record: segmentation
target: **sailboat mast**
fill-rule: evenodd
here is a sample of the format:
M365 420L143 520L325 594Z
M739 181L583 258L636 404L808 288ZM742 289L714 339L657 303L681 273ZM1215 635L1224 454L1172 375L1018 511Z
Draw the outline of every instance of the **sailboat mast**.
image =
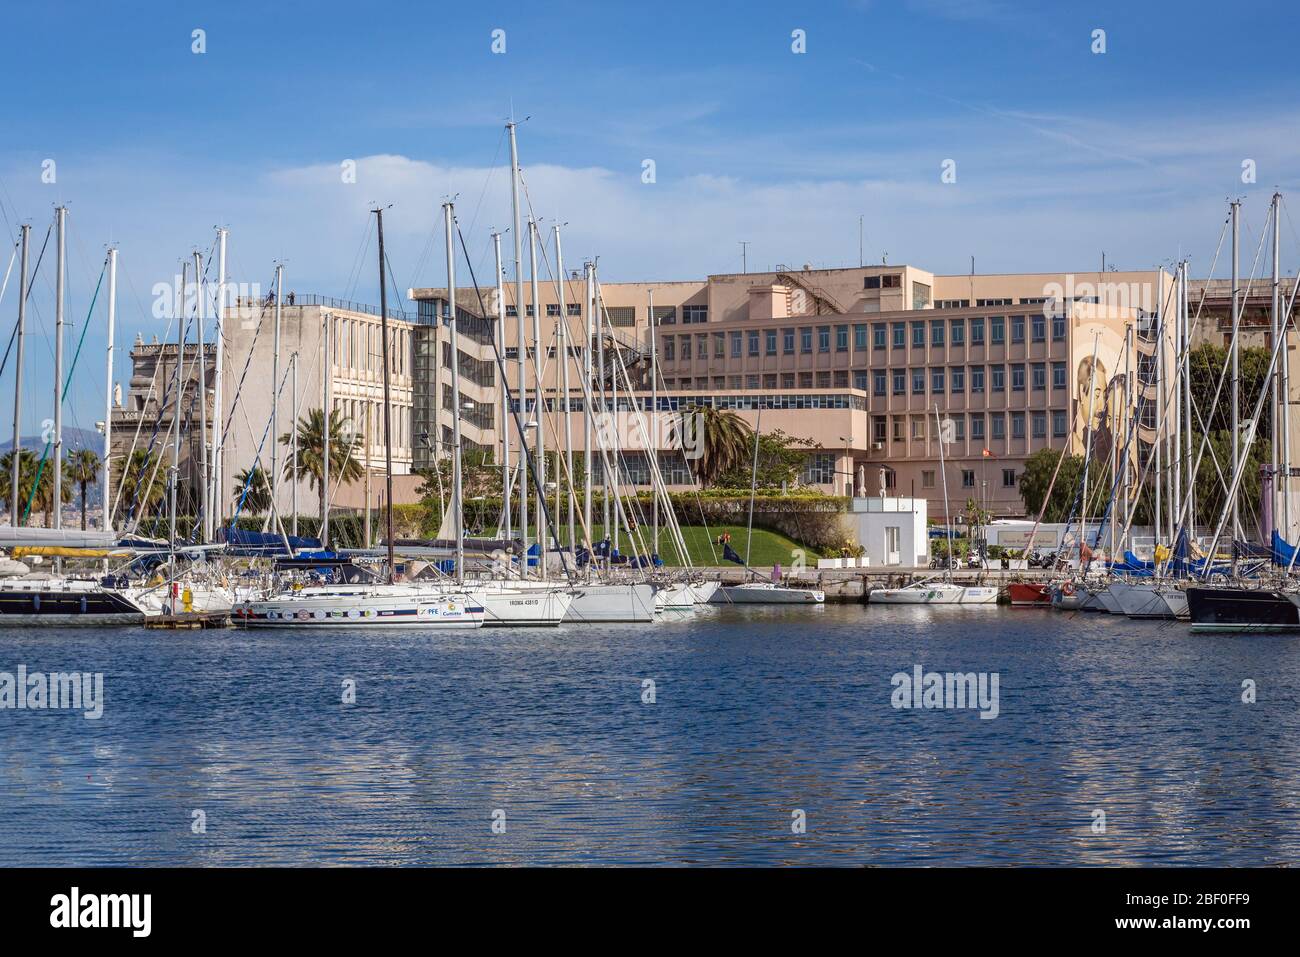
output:
M108 250L108 300L106 368L105 407L103 451L100 464L100 479L102 494L102 513L101 528L105 531L110 530L111 502L111 490L110 485L111 419L113 404L113 368L116 310L117 260L118 249L111 246Z
M296 425L298 402L298 354L295 350L290 357L291 399L291 408L293 412L294 425L290 430L290 473L292 477L291 486L291 533L295 538L299 535L298 524L298 432Z
M1281 494L1282 524L1282 536L1288 541L1292 540L1290 500L1290 445L1289 410L1290 402L1289 371L1291 362L1288 349L1289 323L1282 315L1280 281L1280 215L1281 193L1275 193L1273 197L1272 311L1275 333L1282 339L1280 378L1276 379L1280 422L1280 472L1275 470L1275 489Z
M324 361L323 366L323 388L322 479L323 512L321 518L321 543L324 548L330 548L331 464L331 444L333 413L333 400L332 395L334 322L332 313L326 312L323 316ZM385 346L387 350L386 315L381 321L384 325ZM296 433L296 422L291 429ZM381 292L381 301L385 298ZM385 375L389 372L386 366Z
M556 270L559 278L558 293L560 319L559 334L561 381L560 385L565 445L564 454L566 478L569 484L568 505L568 544L571 556L576 556L576 521L574 491L572 450L573 442L570 409L570 389L569 368L571 352L565 288L565 275L561 239L561 228L558 223L553 226L556 252ZM561 484L557 478L557 487Z
M464 578L464 534L461 431L460 425L461 409L455 275L455 252L453 231L454 205L451 201L443 204L447 254L447 320L450 337L451 369L451 388L453 400L452 421L453 432L452 465L452 506L455 516L454 531L456 539L455 550L455 574L458 581Z
M1239 414L1240 407L1239 386L1239 331L1240 313L1239 286L1239 221L1240 201L1234 200L1231 204L1231 299L1232 333L1230 344L1231 358L1231 430L1232 453L1234 466L1240 457L1240 437ZM1233 560L1234 578L1236 569L1236 542L1242 539L1242 532L1238 500L1234 495L1230 504L1232 516L1233 540Z
M947 546L947 559L945 563L945 579L951 580L953 552L952 525L946 476L946 464L943 429L937 402L934 407L936 422L936 435L939 451L941 470L941 481L943 488Z
M53 467L53 528L61 529L62 493L62 433L64 310L66 265L66 207L61 206L56 209L57 235L56 323L54 391L55 391Z
M509 418L508 395L508 385L504 376L499 377L501 454L503 503L502 507L503 535L506 541L512 540L511 465L509 431L507 424ZM505 341L505 321L504 276L500 232L493 232L492 237L495 251L497 311L495 334L495 343L498 354L504 357Z
M525 323L524 280L522 270L522 244L523 240L519 196L519 181L520 175L516 135L516 124L512 121L506 125L509 133L511 162L511 188L515 281L516 291L515 300L517 324L518 398L520 413L526 424L528 411L526 372L526 344ZM520 568L521 577L527 574L529 539L529 507L527 490L528 478L524 460L528 452L521 434L521 446L519 451L520 471L518 494L520 505L520 530L523 552Z
M20 518L20 465L22 445L21 440L21 410L25 333L26 306L29 262L30 224L22 224L21 229L21 258L15 357L16 367L11 474L11 526L18 527Z
M173 459L170 471L169 510L169 553L174 559L177 529L178 489L180 477L179 465L181 442L181 395L183 391L183 359L185 340L185 304L187 292L187 263L182 263L181 282L177 313L178 323L178 332L173 394Z
M193 256L195 279L196 341L197 346L199 427L200 431L200 473L199 478L202 522L198 529L200 543L207 543L211 538L211 529L209 473L206 360L204 333L203 286L202 280L201 253L195 249Z
M648 293L648 318L649 330L651 393L651 447L645 453L652 461L650 465L652 469L658 469L657 454L659 432L658 428L656 352L656 335L654 309L653 288ZM659 498L657 490L653 497L653 540L652 554L659 554Z
M386 296L386 283L384 245L382 221L382 208L376 208L375 213L377 218L381 327L381 356L383 364L383 413L386 483L385 500L386 539L388 564L388 582L393 582L395 567L392 506L393 496L389 353Z
M1086 571L1087 565L1083 559L1083 551L1086 541L1088 502L1088 489L1090 472L1092 443L1094 428L1095 400L1095 381L1099 333L1094 334L1094 347L1090 369L1088 415L1085 425L1086 430L1085 451L1084 455L1080 529L1080 572Z
M584 380L586 387L584 398L584 527L588 536L588 550L595 544L589 540L593 517L592 505L593 485L593 456L592 452L594 407L589 398L594 395L593 378L592 345L594 337L594 266L589 261L585 265L586 288L585 299L586 333L582 351Z
M754 447L751 471L751 494L748 511L747 524L747 534L745 564L747 570L749 570L752 544L752 523L757 482L757 470L759 451L759 443L761 435L761 416L763 407L760 402L758 410L754 432Z
M600 397L599 408L601 412L606 412L605 389L604 320L596 263L592 263L593 298L592 302L596 335L598 388ZM610 538L611 513L610 508L610 488L611 478L607 469L603 469L602 484L602 526L605 537ZM617 470L617 459L615 458L614 469Z
M534 398L536 433L534 444L534 478L536 501L537 540L539 552L538 574L541 579L546 579L546 567L547 531L545 518L546 510L544 506L545 490L544 426L545 414L542 377L543 369L543 349L540 328L540 315L542 308L540 301L536 254L537 236L537 224L531 215L528 220L531 300L533 314Z
M224 515L222 470L223 460L223 440L221 420L223 397L224 331L224 317L227 301L226 270L227 229L218 227L217 290L215 302L215 356L211 431L213 447L209 499L213 516L212 525L214 529Z
M268 483L271 490L272 511L278 513L277 495L279 478L278 458L280 374L279 369L279 359L281 347L281 314L283 265L277 262L275 276L272 371L272 385L271 438L270 460L271 472Z

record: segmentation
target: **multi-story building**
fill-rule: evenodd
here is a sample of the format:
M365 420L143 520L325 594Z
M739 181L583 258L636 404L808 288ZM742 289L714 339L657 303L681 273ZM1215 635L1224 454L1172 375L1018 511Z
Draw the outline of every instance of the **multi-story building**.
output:
M866 495L888 490L932 499L932 514L942 514L941 437L953 512L973 498L997 515L1024 514L1017 483L1026 458L1042 447L1082 452L1089 417L1098 430L1094 454L1109 455L1129 419L1124 411L1139 393L1124 386L1139 374L1150 393L1155 373L1152 313L1169 299L1172 277L1162 271L1130 273L938 276L911 266L880 265L853 269L778 269L772 272L718 275L699 282L601 284L600 298L610 333L601 341L587 341L585 281L573 273L564 282L564 314L574 354L569 407L582 409L579 368L585 346L623 360L640 407L649 409L649 355L655 353L660 413L672 414L699 404L734 410L751 424L813 442L802 480L831 493ZM559 438L557 336L562 311L555 283L540 290L543 389L548 396L544 443L552 450ZM512 286L505 287L504 353L508 383L515 388L520 339ZM618 424L629 482L648 485L647 461L626 415ZM666 452L668 429L652 429L671 483L686 482L681 456ZM524 303L525 381L534 388L533 303ZM432 315L444 308L445 289L415 289L410 294ZM478 302L474 290L457 290L458 303ZM580 448L585 429L574 422L571 434ZM484 434L477 441L500 445L500 436ZM1152 401L1144 419L1154 426Z

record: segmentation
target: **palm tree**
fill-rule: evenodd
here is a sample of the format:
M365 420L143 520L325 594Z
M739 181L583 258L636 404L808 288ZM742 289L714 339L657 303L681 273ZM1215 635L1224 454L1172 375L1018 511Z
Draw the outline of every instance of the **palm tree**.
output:
M746 462L751 450L753 433L749 425L734 411L717 409L711 406L691 405L680 411L675 430L693 471L703 484L708 485L730 470Z
M87 494L88 485L98 484L101 463L98 455L88 447L73 451L66 465L66 474L70 481L79 487L81 530L86 530Z
M32 486L39 464L38 456L31 449L22 449L19 454L19 485L18 490L19 514L13 524L21 524L22 512L32 494ZM0 457L0 498L6 506L11 505L13 500L12 474L14 451L10 450Z
M323 482L325 420L323 410L314 407L296 423L297 439L297 479L307 479L311 488L317 491L320 501L320 517L324 518L326 492ZM345 420L337 410L332 410L329 419L329 471L331 483L350 483L364 475L359 457L364 441L363 435L352 427L351 420ZM284 477L291 481L295 478L292 458L286 457L284 467ZM292 446L292 433L284 433L278 440L287 448Z
M136 449L132 453L126 465L118 501L125 504L124 518L128 520L134 516L143 516L160 503L166 494L165 470L160 467L155 471L157 456L148 449Z
M260 514L269 510L271 503L271 490L266 474L258 464L243 470L235 476L235 487L233 492L234 506L237 510L242 508L252 514Z
M35 472L37 477L35 494L32 499L32 507L41 510L44 516L44 527L49 528L53 527L54 491L54 482L53 459L47 458L42 461L38 460ZM60 507L72 500L72 481L68 468L68 463L63 462L63 480L60 484Z

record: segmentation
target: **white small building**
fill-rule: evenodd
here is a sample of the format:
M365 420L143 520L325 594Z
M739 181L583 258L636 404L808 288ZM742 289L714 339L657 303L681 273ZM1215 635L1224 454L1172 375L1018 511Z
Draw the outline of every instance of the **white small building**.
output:
M928 565L930 558L930 546L927 530L928 502L922 498L854 497L848 518L855 528L858 543L863 546L871 568L896 566L909 567Z

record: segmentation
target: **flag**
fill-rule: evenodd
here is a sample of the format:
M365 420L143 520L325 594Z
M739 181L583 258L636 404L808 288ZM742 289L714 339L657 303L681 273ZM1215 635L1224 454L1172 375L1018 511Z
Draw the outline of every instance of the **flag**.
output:
M723 555L724 559L743 566L745 562L729 544L724 543L723 548Z
M990 449L984 448L982 452L983 457L988 458L996 458L996 456L992 453Z

